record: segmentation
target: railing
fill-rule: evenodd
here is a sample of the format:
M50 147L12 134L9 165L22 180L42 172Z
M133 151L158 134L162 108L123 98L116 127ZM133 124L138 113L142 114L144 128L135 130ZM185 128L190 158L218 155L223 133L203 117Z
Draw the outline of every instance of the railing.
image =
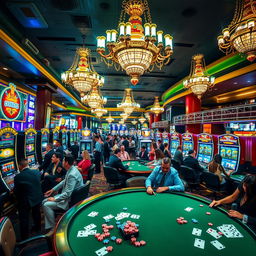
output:
M228 121L232 121L251 120L256 119L256 104L248 104L244 105L240 105L231 107L213 109L205 111L191 113L191 114L175 116L173 119L173 125L195 124L198 123L219 123Z

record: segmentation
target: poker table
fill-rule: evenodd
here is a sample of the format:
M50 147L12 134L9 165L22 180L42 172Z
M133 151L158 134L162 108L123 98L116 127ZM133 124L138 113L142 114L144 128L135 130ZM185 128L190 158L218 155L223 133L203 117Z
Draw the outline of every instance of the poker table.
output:
M152 172L155 167L156 166L149 166L141 164L139 161L134 160L131 160L127 161L123 161L123 164L126 165L129 163L129 168L123 172L128 173L135 175L148 175Z
M210 255L234 256L249 255L256 250L256 243L255 236L252 231L238 220L230 218L222 208L209 208L209 201L205 199L189 193L162 193L154 195L147 195L144 188L127 188L99 194L83 201L79 203L63 215L55 228L54 237L54 249L57 255L68 256L78 256L103 255L95 252L105 246L113 246L113 251L107 253L113 256L140 255L155 255L159 256L178 255L182 256L203 255ZM139 232L138 241L142 240L146 241L146 245L139 247L132 245L128 239L119 244L112 240L106 245L99 241L92 234L85 237L78 237L79 232L83 231L89 224L94 224L96 231L102 233L102 226L105 222L103 217L110 215L117 216L122 212L131 213L130 217L118 221L123 222L130 220L139 225ZM214 247L210 242L216 239L206 232L209 227L208 222L213 223L212 229L224 224L233 224L236 228L243 236L242 238L228 238L224 235L217 240L226 247L221 251ZM122 237L117 227L116 219L112 217L107 224L115 226L110 232L110 236ZM196 238L205 240L205 245L204 249L198 248L193 245ZM177 218L182 216L189 222L186 224L181 224L177 223ZM202 230L201 236L192 235L193 228L197 228ZM93 212L98 212L97 216L93 217L87 216ZM185 211L186 207L194 208L189 212ZM197 223L190 221L194 218L199 222ZM137 216L137 219L133 219L132 216ZM205 213L210 211L211 215Z

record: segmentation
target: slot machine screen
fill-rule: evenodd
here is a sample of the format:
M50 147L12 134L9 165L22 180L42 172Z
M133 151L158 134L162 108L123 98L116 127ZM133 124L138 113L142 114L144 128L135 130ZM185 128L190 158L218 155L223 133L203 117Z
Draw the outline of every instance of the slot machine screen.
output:
M13 161L12 161L2 164L2 168L1 170L2 176L6 184L10 190L12 190L14 186L14 178L17 173L16 168L15 170L15 165Z
M90 154L92 151L92 143L88 141L89 142L82 142L80 146L81 150L81 152L85 150L87 150Z
M208 144L204 144L200 143L199 145L198 160L200 162L206 163L207 164L211 161L213 146Z
M66 133L62 133L62 145L64 149L64 151L67 147L66 142L67 142L66 137Z
M221 146L220 149L220 153L222 157L222 164L225 169L234 170L236 169L236 167L238 159L238 149L233 147Z
M9 158L14 156L15 141L15 137L14 135L9 133L6 133L1 136L0 137L0 160L3 159Z
M29 152L30 153L35 151L35 134L31 135L26 135L26 156Z
M26 144L26 155L35 151L35 145L33 144Z
M73 145L74 143L74 136L75 138L74 133L70 133L70 144Z
M187 155L189 150L193 150L193 146L192 142L188 141L184 141L183 144L183 154L186 155Z
M171 141L171 154L174 155L178 146L179 146L179 141L178 140L175 140Z
M32 166L36 164L35 156L33 155L29 155L31 156L27 156L27 158L29 166Z

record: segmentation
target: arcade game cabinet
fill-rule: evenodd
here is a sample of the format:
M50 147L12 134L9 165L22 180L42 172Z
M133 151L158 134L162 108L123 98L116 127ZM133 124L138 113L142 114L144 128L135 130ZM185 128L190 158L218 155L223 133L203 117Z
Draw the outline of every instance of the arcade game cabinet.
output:
M178 133L171 133L170 136L170 148L171 154L173 157L176 151L178 146L180 146L181 142L180 141L180 134Z
M43 159L46 153L46 147L49 142L50 138L50 134L49 129L45 128L44 128L39 131L37 131L37 143L36 147L37 157L39 164L42 164Z
M182 148L183 156L187 156L189 150L193 150L194 148L194 144L193 135L189 133L183 133L182 136Z
M199 162L203 167L207 167L209 163L210 162L211 162L213 158L214 148L213 139L211 135L209 134L203 133L198 135L198 147L197 158Z
M66 150L68 146L68 138L67 131L66 129L62 129L60 132L60 139L62 143L63 150Z
M152 142L151 137L151 133L150 129L146 128L142 128L141 132L141 136L139 138L139 151L142 146L145 146L148 152L150 151L151 144Z
M93 146L92 133L90 129L86 128L82 130L82 136L80 142L80 153L81 155L82 151L86 150L90 153L93 153Z

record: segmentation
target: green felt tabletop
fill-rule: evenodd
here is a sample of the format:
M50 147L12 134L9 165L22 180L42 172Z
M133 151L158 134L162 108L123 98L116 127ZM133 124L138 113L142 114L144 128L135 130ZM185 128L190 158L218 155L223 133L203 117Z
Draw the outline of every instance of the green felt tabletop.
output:
M235 181L240 182L244 179L245 175L237 174L232 174L231 173L230 178Z
M129 173L140 174L148 174L152 172L155 166L150 166L144 165L135 160L132 160L128 161L123 161L123 164L126 165L129 163L129 168L125 171Z
M230 255L234 256L249 255L256 250L256 241L250 230L240 222L234 220L228 217L226 213L220 209L212 209L208 207L208 201L192 195L183 193L164 193L153 196L147 195L144 189L124 189L101 194L91 198L70 209L64 216L58 224L54 238L55 250L58 255L67 256L75 255L82 256L96 255L95 251L105 246L103 242L99 242L94 236L83 237L77 238L78 231L83 230L85 226L94 223L98 232L102 231L101 225L105 223L103 217L110 214L114 216L121 212L127 212L133 214L140 215L140 219L125 218L120 222L131 220L139 224L139 236L138 240L144 240L148 243L142 247L134 247L128 240L119 245L112 241L106 246L111 245L115 249L107 255L115 256L136 255L155 255L160 256L175 255L186 256L199 255L215 255L220 256ZM220 251L215 248L210 242L216 239L206 232L209 221L215 225L212 228L225 224L233 224L242 234L244 238L227 238L223 235L218 241L222 243L226 248ZM111 232L111 236L121 237L116 225L116 221L113 217L108 224L115 227ZM205 240L205 249L201 249L194 247L194 242L195 238L200 238ZM194 227L202 229L202 235L198 237L191 234ZM177 224L176 219L181 216L188 220L188 224ZM98 216L94 217L87 216L93 211L99 212ZM191 222L192 217L198 220L197 225ZM188 207L194 208L191 212L184 211ZM123 211L124 206L128 208L127 211ZM211 212L211 215L206 215L206 212ZM203 203L203 207L199 206Z

